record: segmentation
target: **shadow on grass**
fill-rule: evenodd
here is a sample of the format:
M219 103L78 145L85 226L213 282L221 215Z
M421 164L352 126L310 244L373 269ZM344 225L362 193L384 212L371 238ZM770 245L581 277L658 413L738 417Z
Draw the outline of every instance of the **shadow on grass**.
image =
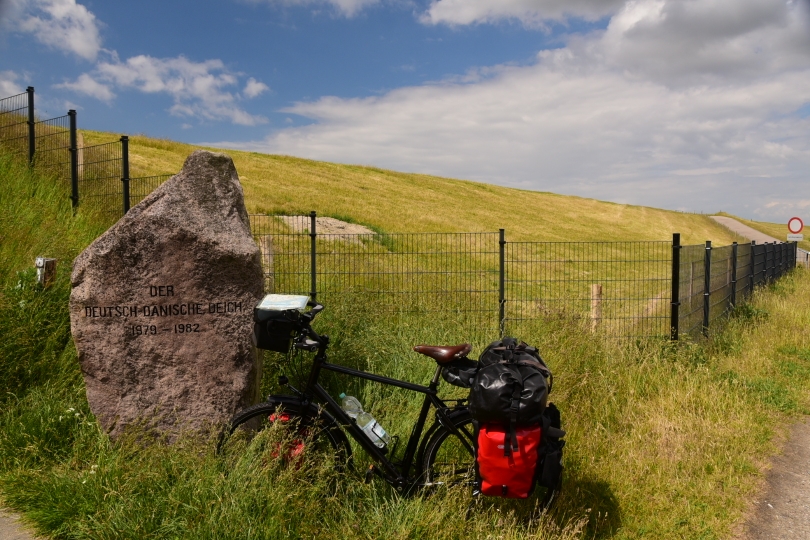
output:
M568 510L576 509L588 511L589 519L586 528L586 537L595 539L612 538L622 525L622 518L619 504L608 482L601 480L583 479L575 478L564 482L561 500L557 502Z

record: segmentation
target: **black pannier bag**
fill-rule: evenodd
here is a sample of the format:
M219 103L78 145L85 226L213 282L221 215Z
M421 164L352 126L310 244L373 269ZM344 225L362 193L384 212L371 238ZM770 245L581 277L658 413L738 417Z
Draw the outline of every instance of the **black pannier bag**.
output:
M547 402L552 385L552 374L535 348L513 338L506 337L489 345L480 356L478 370L471 386L469 406L476 430L475 437L477 491L485 495L518 498L528 498L536 484L553 489L558 487L561 472L562 447L559 412L554 405Z
M514 436L515 428L525 426L540 424L547 402L553 379L550 371L538 354L536 349L508 336L500 340L492 343L482 353L479 360L480 365L471 388L469 407L473 419L480 423L501 423L507 427L513 446L518 445Z

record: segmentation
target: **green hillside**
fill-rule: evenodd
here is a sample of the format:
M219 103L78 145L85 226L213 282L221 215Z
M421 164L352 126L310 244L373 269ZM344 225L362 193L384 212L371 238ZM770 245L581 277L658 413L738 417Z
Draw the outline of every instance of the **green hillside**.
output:
M229 154L233 159L243 185L248 209L254 213L306 213L315 210L321 215L343 218L389 232L451 232L492 231L504 227L511 241L670 240L673 232L679 232L683 244L698 244L710 239L717 245L726 245L740 239L705 215L684 213L639 206L618 204L577 197L505 188L481 183L424 175L400 173L376 168L328 163L291 157L211 148ZM140 136L130 137L130 164L133 177L177 172L196 146ZM83 133L86 145L115 140L112 134L87 131Z

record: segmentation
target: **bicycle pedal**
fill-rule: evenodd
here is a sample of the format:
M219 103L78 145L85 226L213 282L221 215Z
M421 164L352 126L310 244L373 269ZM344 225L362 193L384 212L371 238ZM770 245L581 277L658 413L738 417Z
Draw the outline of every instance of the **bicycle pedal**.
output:
M364 482L367 484L370 483L373 476L376 472L376 468L375 465L370 465L365 474Z

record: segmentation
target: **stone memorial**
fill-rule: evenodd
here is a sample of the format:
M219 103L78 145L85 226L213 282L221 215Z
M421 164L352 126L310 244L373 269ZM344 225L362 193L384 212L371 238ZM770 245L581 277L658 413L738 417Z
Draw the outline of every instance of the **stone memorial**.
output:
M252 332L252 310L262 297L263 281L260 252L252 237L241 185L232 160L224 154L196 151L188 157L181 172L170 179L131 210L76 258L73 266L70 305L71 327L91 409L110 436L117 437L133 423L173 436L186 429L204 430L229 419L235 411L256 400L260 373Z

